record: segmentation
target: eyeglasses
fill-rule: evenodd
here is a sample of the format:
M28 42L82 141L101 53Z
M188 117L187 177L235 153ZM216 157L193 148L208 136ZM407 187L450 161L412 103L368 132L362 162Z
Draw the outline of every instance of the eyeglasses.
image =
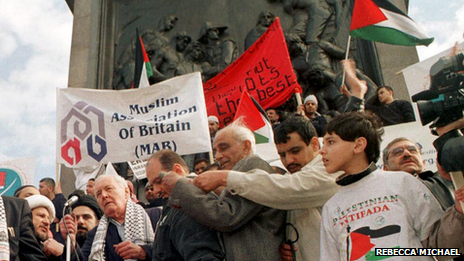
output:
M162 181L162 180L165 176L169 174L170 173L164 172L160 172L158 177L154 179L152 183L150 184L153 185L161 185Z
M418 154L419 152L417 147L413 145L410 145L406 146L395 148L390 151L390 155L397 157L403 154L405 150L407 150L412 154Z

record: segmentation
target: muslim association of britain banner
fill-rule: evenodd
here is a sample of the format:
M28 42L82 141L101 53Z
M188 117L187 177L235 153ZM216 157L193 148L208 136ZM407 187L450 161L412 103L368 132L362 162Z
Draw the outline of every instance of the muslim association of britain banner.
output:
M211 151L211 147L204 96L200 74L192 73L165 81L146 88L119 91L70 88L57 90L57 162L70 167L76 168L110 162L122 162L147 159L155 152L162 149L170 149L182 155Z

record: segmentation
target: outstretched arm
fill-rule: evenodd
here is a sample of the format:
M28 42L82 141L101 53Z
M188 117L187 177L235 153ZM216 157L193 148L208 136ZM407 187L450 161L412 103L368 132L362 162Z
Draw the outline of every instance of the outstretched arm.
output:
M225 196L223 195L219 198L211 194L207 194L199 188L187 181L187 179L183 178L178 180L171 193L169 199L170 204L181 211L190 216L200 223L221 232L229 232L234 231L247 223L263 210L264 206L259 205L237 195L233 195L229 194Z
M269 174L261 170L254 170L249 173L245 173L234 171L212 171L206 172L196 178L194 184L202 189L210 191L217 186L227 186L227 189L233 194L239 195L259 204L273 208L285 210L321 207L335 194L338 188L335 182L336 175L331 175L327 174L320 158L322 156L317 156L309 166L305 166L302 170L291 175Z

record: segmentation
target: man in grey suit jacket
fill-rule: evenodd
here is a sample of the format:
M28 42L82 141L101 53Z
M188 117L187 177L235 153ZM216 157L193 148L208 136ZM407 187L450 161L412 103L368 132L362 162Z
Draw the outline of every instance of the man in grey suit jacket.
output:
M260 260L280 261L279 248L284 239L285 211L276 210L258 204L224 190L218 198L204 192L192 184L186 179L170 174L162 179L162 189L170 194L169 202L172 206L192 217L200 223L212 228L222 233L227 260L253 261ZM236 123L231 124L217 133L213 146L216 151L216 159L223 169L234 170L245 172L255 169L261 169L269 173L273 172L272 167L265 161L255 155L256 147L253 133L248 129Z

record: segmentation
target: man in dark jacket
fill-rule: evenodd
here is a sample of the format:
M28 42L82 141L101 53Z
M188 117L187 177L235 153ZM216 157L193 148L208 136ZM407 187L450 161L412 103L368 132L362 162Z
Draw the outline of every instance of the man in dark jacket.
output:
M224 253L219 242L218 233L197 222L192 218L176 209L164 204L162 216L157 228L154 247L154 260L173 260L177 261L190 260L224 260ZM160 185L162 177L159 176L161 172L170 172L185 178L188 173L188 167L182 158L177 154L170 150L162 150L155 153L149 160L146 167L147 178L154 188L154 192L165 198L170 195L167 193L162 193L160 189Z
M401 100L395 100L393 94L393 89L389 86L382 86L377 90L378 98L378 106L376 102L372 104L366 104L366 110L374 112L381 120L384 126L387 126L402 123L411 122L415 121L414 111L412 105L409 101Z
M148 260L152 260L153 242L154 235L150 219L144 209L139 205L130 200L130 191L126 182L121 176L103 175L96 179L95 184L95 193L98 203L104 214L101 218L98 225L87 234L87 238L82 247L78 252L80 260L117 261L122 261L127 259ZM71 237L75 237L76 229L76 224L73 218L66 214L64 221L68 227Z
M33 227L31 211L26 201L22 199L5 196L2 195L0 205L0 224L4 225L5 229L0 229L0 244L2 248L0 251L0 259L8 259L8 255L10 261L25 261L44 261L48 260L44 253L42 251L34 235L34 227Z
M411 174L419 178L431 191L440 204L443 210L445 210L454 205L454 201L453 192L446 182L438 173L436 174L430 171L425 171L424 162L422 157L420 147L407 138L401 137L395 139L388 144L383 151L383 156L384 170L393 171L403 171Z

